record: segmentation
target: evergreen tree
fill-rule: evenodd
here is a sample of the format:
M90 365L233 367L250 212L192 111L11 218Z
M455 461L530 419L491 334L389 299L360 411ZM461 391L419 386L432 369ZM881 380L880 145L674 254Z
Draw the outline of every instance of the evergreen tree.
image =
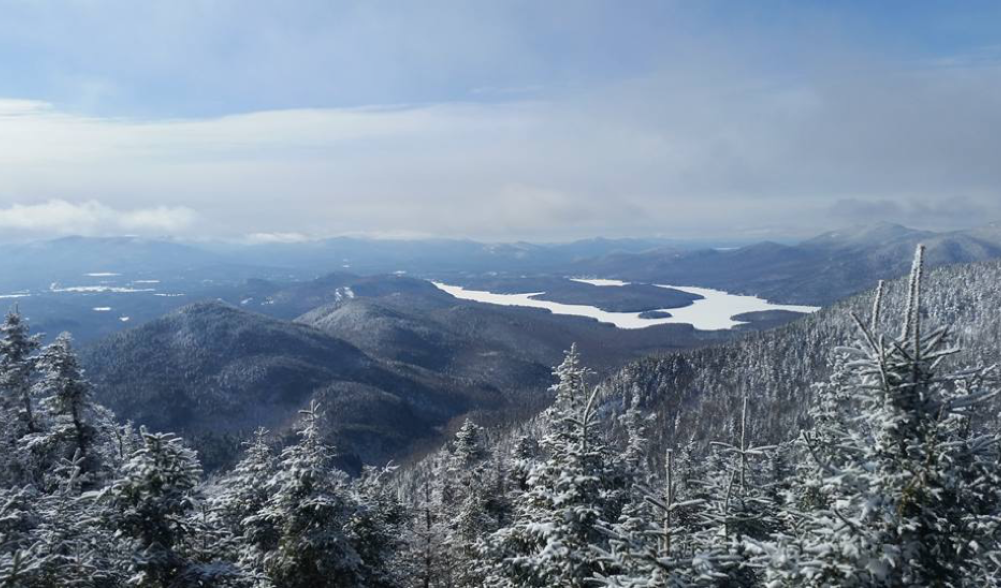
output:
M72 348L70 335L63 332L54 342L43 349L36 362L41 377L35 385L35 395L43 397L42 405L47 420L42 440L36 441L36 447L44 447L54 462L76 456L79 460L80 474L79 482L84 488L95 483L95 478L114 456L110 432L114 427L110 413L93 401L91 384L84 379L77 357Z
M807 512L790 514L793 531L779 535L775 543L763 547L769 558L769 584L796 586L941 586L984 585L997 569L999 513L1001 505L1001 482L998 475L998 432L975 426L976 410L997 392L986 381L981 370L947 373L942 368L943 359L955 354L946 328L924 330L921 310L922 248L918 247L911 278L900 334L881 334L877 331L879 303L869 326L856 318L861 340L843 352L850 359L829 386L822 387L815 428L802 434L803 443L812 460L812 475L806 479L812 497ZM848 397L855 410L830 410Z
M282 588L344 588L364 585L363 561L344 530L352 514L345 474L331 467L331 449L321 441L318 423L320 412L315 402L303 412L303 420L299 430L300 442L284 449L278 460L277 472L267 486L269 498L260 512L244 520L259 556L263 572L271 583Z
M778 527L776 495L773 491L767 457L777 448L773 446L754 446L751 442L748 423L748 397L744 394L736 443L716 442L712 444L720 459L715 462L718 466L709 472L702 512L704 524L696 534L704 559L712 564L714 585L731 587L757 586L758 575L752 563L754 553L748 542L766 540Z
M651 490L652 475L648 466L648 445L642 412L639 407L639 395L634 392L630 407L620 418L627 435L626 449L623 455L627 500L617 521L602 524L602 529L609 539L608 548L592 546L602 563L602 569L597 573L595 581L598 585L620 588L641 588L665 586L688 586L692 581L691 559L684 556L678 540L683 534L673 519L677 509L674 452L668 450L665 461L665 476L662 496Z
M20 410L20 416L28 434L37 430L31 393L34 365L33 353L39 349L41 336L31 334L28 324L15 309L7 314L4 322L0 327L1 336L0 341L0 392L7 407L18 406Z
M267 429L259 428L255 433L253 440L247 443L244 456L237 464L219 483L219 490L210 501L210 525L219 531L221 544L217 546L218 550L240 564L250 576L256 575L264 566L258 555L276 547L278 539L276 528L259 519L252 525L247 524L248 519L257 515L265 508L270 497L269 483L277 471L276 458L269 442Z
M675 475L675 461L673 449L666 452L663 488L661 494L646 488L638 488L641 502L632 502L625 509L617 524L607 527L605 532L610 536L609 548L595 547L595 551L605 566L595 576L596 584L613 588L681 588L709 583L712 577L705 572L712 570L702 553L695 552L690 530L676 519L679 509L701 506L701 500L678 502Z
M388 466L384 468L366 467L358 478L351 484L350 491L353 507L353 511L345 528L348 537L362 561L362 584L368 588L392 588L403 586L406 578L403 537L407 522L408 513L395 495L389 491L387 480L395 471L396 467Z
M484 429L467 419L457 433L447 462L446 475L443 480L446 540L446 547L453 572L452 581L457 587L474 587L483 585L482 568L480 563L479 544L482 539L499 528L499 520L505 507L503 496L493 495L499 486L495 476L497 472L489 467L491 455L487 448Z
M96 525L90 502L80 497L84 478L83 469L84 458L77 453L73 458L63 460L54 468L53 477L59 481L52 493L39 493L35 498L32 508L34 523L30 531L31 548L25 552L30 565L25 565L15 585L29 587L88 587L121 586L125 579L114 566L116 539L111 532Z
M611 464L610 452L599 435L597 413L598 389L589 390L586 384L587 373L574 346L554 373L558 378L555 404L546 412L547 433L540 444L547 456L532 468L527 481L527 490L514 500L513 524L493 534L486 551L491 560L486 582L495 586L527 587L559 586L581 588L590 584L599 564L591 553L591 546L604 544L604 536L599 529L599 521L617 519L624 497L623 489L615 485L622 480Z
M133 546L128 560L124 564L130 574L129 583L144 588L166 588L181 585L180 580L197 572L195 563L185 557L186 543L194 529L188 518L196 506L196 489L200 475L200 467L194 452L184 446L179 438L169 434L150 433L141 429L141 445L129 458L123 466L121 476L98 494L99 501L107 505L106 522L116 533L131 540Z

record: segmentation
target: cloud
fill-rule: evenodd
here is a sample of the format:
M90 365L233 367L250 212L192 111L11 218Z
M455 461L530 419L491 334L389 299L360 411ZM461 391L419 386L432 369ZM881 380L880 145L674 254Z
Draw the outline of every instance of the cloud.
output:
M300 243L309 241L310 237L301 233L294 232L286 233L259 233L248 234L243 241L250 244L277 244Z
M870 66L817 78L769 79L725 60L706 68L673 67L622 80L505 102L458 102L348 108L298 108L196 118L158 119L86 116L37 101L0 101L0 206L5 217L38 232L209 232L208 236L278 240L351 233L420 234L497 239L559 239L601 235L729 236L804 235L842 223L888 219L933 228L951 228L1001 218L1001 79L999 63Z
M842 3L785 3L764 13L758 3L575 0L566 2L430 0L416 3L304 0L287 6L261 0L144 3L112 0L105 2L9 2L0 23L0 49L10 67L3 80L4 94L25 99L0 100L0 208L61 201L85 208L93 199L115 211L153 210L151 225L168 210L197 210L199 220L177 229L239 239L246 235L420 234L501 239L557 239L595 235L659 234L673 236L805 234L839 223L881 218L938 227L1001 218L1001 36L996 25L1001 5L925 6L905 14ZM121 224L104 219L92 231L114 231ZM50 231L74 230L58 223Z
M0 228L9 233L50 235L55 234L101 235L111 234L136 233L164 235L185 233L195 222L197 217L193 210L182 207L165 207L125 210L114 209L95 201L88 201L76 204L61 200L52 200L46 202L30 205L15 204L5 208L0 208Z
M954 229L980 225L992 219L992 215L997 214L997 210L964 196L956 196L938 201L921 199L900 200L882 199L868 201L855 198L839 199L829 207L831 217L841 223L850 224L862 224L871 222L875 219L892 220L899 223L919 227L928 227L940 229Z

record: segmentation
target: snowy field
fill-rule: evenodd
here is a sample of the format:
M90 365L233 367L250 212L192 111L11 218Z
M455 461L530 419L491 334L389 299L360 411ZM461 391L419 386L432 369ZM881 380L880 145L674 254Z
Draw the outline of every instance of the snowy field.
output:
M462 287L432 282L438 288L456 298L490 304L546 309L555 314L589 317L625 329L640 329L663 324L692 324L696 329L709 331L730 329L745 322L733 320L734 316L746 313L773 310L782 310L803 313L813 313L820 307L774 304L755 296L736 295L714 289L654 284L658 287L672 289L702 296L687 307L659 309L672 316L664 318L642 318L640 312L609 312L593 306L568 304L538 299L544 292L513 294L498 294L486 291L468 290ZM616 280L586 279L572 279L576 281L602 287L621 287L629 283Z

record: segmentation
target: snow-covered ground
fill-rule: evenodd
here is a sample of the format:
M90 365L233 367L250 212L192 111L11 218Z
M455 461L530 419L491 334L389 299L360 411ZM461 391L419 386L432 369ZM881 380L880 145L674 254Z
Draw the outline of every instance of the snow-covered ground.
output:
M586 305L566 304L535 298L544 293L498 294L485 291L468 290L462 287L432 282L438 288L459 299L506 306L516 306L547 309L556 314L590 317L623 329L640 329L662 324L682 323L691 325L700 330L722 330L729 329L744 323L731 318L744 313L771 310L784 310L803 313L816 312L820 307L774 304L755 296L734 295L723 291L696 287L684 287L656 284L655 286L677 290L699 295L704 297L685 307L660 309L672 315L667 318L642 318L638 312L612 312ZM578 281L604 287L625 286L625 282L614 280L594 280L574 279Z
M588 284L601 287L622 286L628 285L630 283L625 281L610 279L596 279L574 278L569 278L571 281Z
M149 288L136 288L112 286L82 286L60 287L58 283L52 283L49 289L50 292L64 293L130 293L155 292L155 289Z

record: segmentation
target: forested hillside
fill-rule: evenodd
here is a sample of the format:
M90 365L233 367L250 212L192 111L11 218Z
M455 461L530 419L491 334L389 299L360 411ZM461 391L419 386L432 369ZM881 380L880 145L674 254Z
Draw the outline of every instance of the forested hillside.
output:
M680 446L694 439L703 445L713 440L734 441L743 397L748 396L749 423L755 438L768 443L782 440L805 423L812 396L812 383L825 380L836 365L831 351L852 341L857 329L851 315L866 317L871 313L872 291L843 301L775 330L749 333L735 342L642 359L628 366L603 382L606 407L621 413L629 399L636 395L642 408L658 416L652 432L660 447ZM973 264L945 266L929 271L925 283L923 317L933 325L950 325L950 334L964 351L961 357L962 366L989 366L1001 363L1001 262L990 261ZM881 328L890 329L906 306L907 279L885 283Z
M315 401L299 413L296 439L277 439L262 429L253 437L235 468L205 479L198 456L181 438L121 424L99 404L66 336L43 348L17 313L7 315L0 341L0 419L0 586L275 587L442 588L768 586L996 586L1001 568L1001 441L994 408L1000 388L992 362L998 354L999 263L942 269L924 279L920 249L910 278L772 333L753 334L739 343L638 362L599 387L574 346L554 371L554 404L530 422L513 430L486 429L468 420L445 448L406 470L370 468L351 478L335 465L338 451L322 435L325 406ZM270 341L277 343L290 326L276 321ZM229 345L257 345L257 339L225 336ZM364 363L365 354L340 350ZM234 312L221 306L208 314Z
M381 463L410 450L420 441L431 442L451 418L475 409L496 408L507 400L490 384L461 380L417 366L372 357L350 343L316 329L247 312L219 301L190 305L136 329L124 331L84 349L81 360L95 386L97 399L123 417L156 431L176 431L201 452L204 464L211 469L231 463L243 441L251 438L259 426L290 436L299 409L316 399L328 407L318 426L326 442L336 443L354 472L362 463Z

